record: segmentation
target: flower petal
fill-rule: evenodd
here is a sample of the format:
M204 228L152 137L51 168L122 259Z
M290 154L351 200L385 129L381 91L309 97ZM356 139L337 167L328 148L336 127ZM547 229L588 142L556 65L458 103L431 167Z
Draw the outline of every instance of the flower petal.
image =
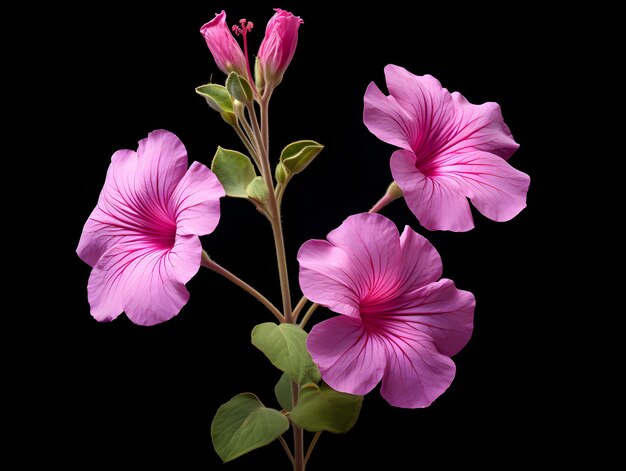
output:
M213 232L220 220L220 203L219 199L225 195L224 189L215 175L204 165L194 161L177 186L172 197L173 212L176 216L177 234L182 235L190 234L205 235Z
M339 227L328 234L327 239L331 244L343 250L349 256L344 266L345 270L347 266L357 282L357 292L362 303L372 299L381 297L396 289L398 283L399 273L397 268L401 261L401 252L398 231L394 223L387 218L379 214L362 213L348 217Z
M510 130L504 121L500 107L497 103L489 102L479 105L472 104L458 92L453 92L451 96L454 107L454 117L449 125L454 127L454 132L450 131L450 142L439 152L441 153L465 150L477 150L489 152L505 159L509 158L519 148L519 144L514 140Z
M414 119L403 107L398 104L393 96L385 96L376 85L373 81L367 88L364 98L364 105L363 120L367 128L377 137L383 141L407 150L411 149L413 144L417 139L416 132L418 128Z
M526 207L526 198L531 178L526 174L514 168L503 159L487 152L471 152L448 156L447 162L440 164L438 171L448 175L447 181L454 180L465 196L469 198L477 209L484 215L493 220L501 222L510 220Z
M114 245L120 242L138 236L140 227L136 223L136 211L131 208L124 197L124 188L133 182L136 169L136 152L129 150L119 150L113 154L104 185L99 197L98 203L85 224L77 249L77 253L82 260L94 267L102 255Z
M419 76L413 74L401 67L390 64L385 67L385 74L387 86L391 95L396 101L411 117L415 127L411 149L415 151L419 157L432 155L446 140L447 136L446 129L451 122L453 107L450 93L443 87L437 79L429 75Z
M360 320L345 316L339 316L322 322L314 326L307 339L307 347L314 361L320 369L321 375L325 382L338 391L362 395L371 391L381 379L385 366L385 347L378 337L367 333Z
M471 292L457 289L453 281L447 278L415 290L404 293L385 306L385 312L380 312L375 315L365 315L366 322L380 322L384 323L386 331L396 336L401 336L409 328L422 333L432 339L437 350L446 356L452 356L460 351L467 343L471 337L473 329L473 320L475 305L475 298Z
M416 159L415 153L409 151L399 150L392 155L390 164L393 177L402 190L408 206L425 228L432 230L468 231L474 227L473 221L468 201L456 179L445 175L435 176L427 176L415 167Z
M112 321L124 310L133 322L142 325L151 325L166 321L178 313L190 297L184 285L197 271L200 265L201 246L197 236L182 236L177 238L173 249L162 248L143 241L127 242L115 245L102 256L92 271L88 285L88 292L92 315L99 321Z
M402 263L401 267L403 284L401 288L402 292L419 288L440 278L443 270L441 258L439 254L432 244L424 237L417 233L408 226L406 226L400 238L402 254Z
M303 293L307 298L328 308L335 312L355 317L359 317L359 274L353 272L348 256L344 251L323 240L309 240L303 244L298 253L297 259L300 265L299 281Z
M470 103L458 92L451 93L441 86L440 82L430 75L418 76L401 67L389 64L385 69L386 82L390 93L404 109L408 110L418 127L418 140L414 141L412 149L416 152L419 161L455 151L467 150L472 151L479 150L486 151L507 159L520 147L514 140L508 126L504 123L499 104L492 102L476 105Z
M142 199L142 205L150 207L154 213L158 214L165 211L169 204L170 199L176 187L187 171L187 153L183 144L175 134L165 130L156 130L148 134L148 137L140 141L137 153L138 162L137 167L136 197Z
M420 408L427 407L449 387L455 375L456 368L454 362L448 357L438 352L430 338L420 332L407 328L401 337L397 337L387 344L386 355L386 367L382 381L381 394L392 406L407 408Z
M145 256L138 265L136 270L129 275L128 284L124 292L124 306L127 316L136 324L149 326L167 321L180 312L189 299L189 294L184 284L197 272L200 266L202 248L198 236L178 236L174 248L170 251L161 254L153 253Z

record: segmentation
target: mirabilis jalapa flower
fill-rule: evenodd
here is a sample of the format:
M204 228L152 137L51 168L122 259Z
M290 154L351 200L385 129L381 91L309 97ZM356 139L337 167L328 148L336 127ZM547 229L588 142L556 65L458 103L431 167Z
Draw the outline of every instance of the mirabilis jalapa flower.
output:
M187 169L187 154L184 146L177 136L167 131L156 130L139 142L138 151L118 150L112 157L105 182L96 207L85 224L77 250L81 259L93 267L88 284L88 297L93 317L99 321L112 321L124 311L135 324L151 325L163 322L176 315L189 299L185 284L199 271L202 249L198 235L210 234L218 224L220 216L220 199L224 194L223 187L213 173L205 166L196 161Z
M407 408L427 407L447 389L455 376L455 365L450 358L465 346L472 333L475 301L472 293L457 289L450 279L441 279L442 266L439 254L427 240L407 226L401 236L394 224L382 215L365 213L350 216L336 229L329 233L326 240L308 240L298 252L300 287L307 298L342 315L321 322L313 327L308 337L307 346L326 383L336 390L361 395L368 393L382 380L381 394L391 405Z
M431 75L417 76L396 65L387 65L384 71L390 96L385 96L373 82L367 88L364 99L364 123L373 134L383 141L402 148L392 154L390 164L393 178L402 191L409 207L424 227L430 230L469 231L474 225L467 197L484 216L496 221L507 221L517 215L526 205L526 196L530 181L530 177L514 168L506 162L519 146L514 140L508 127L504 122L499 105L491 102L480 105L471 104L458 92L450 93Z
M268 22L264 38L259 49L258 56L258 66L260 70L256 73L261 74L264 82L275 86L282 80L282 76L292 60L296 50L298 38L298 30L303 21L300 17L295 16L290 12L277 8L274 15Z
M237 41L234 37L226 22L226 13L222 10L215 18L202 26L200 32L204 37L208 47L219 69L227 75L231 72L235 72L242 76L246 77L248 68L246 58ZM251 30L252 23L248 26Z

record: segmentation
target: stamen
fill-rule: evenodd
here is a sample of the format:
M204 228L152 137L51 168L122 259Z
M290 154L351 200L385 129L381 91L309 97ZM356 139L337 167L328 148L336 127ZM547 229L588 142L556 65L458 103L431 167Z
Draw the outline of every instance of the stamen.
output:
M250 68L250 62L248 53L247 40L247 34L254 28L254 23L243 18L239 20L239 25L233 25L232 28L233 33L237 36L242 35L243 37L244 54L246 61L248 75L248 79L253 85L254 83L252 75Z

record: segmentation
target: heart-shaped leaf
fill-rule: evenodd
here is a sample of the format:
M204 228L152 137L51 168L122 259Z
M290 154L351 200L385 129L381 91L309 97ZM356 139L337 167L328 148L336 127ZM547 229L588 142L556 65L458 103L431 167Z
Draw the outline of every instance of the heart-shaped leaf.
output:
M275 440L290 428L288 419L277 410L265 407L253 393L242 393L232 398L218 409L211 425L211 435L214 448L217 453L225 463L253 450L264 446Z

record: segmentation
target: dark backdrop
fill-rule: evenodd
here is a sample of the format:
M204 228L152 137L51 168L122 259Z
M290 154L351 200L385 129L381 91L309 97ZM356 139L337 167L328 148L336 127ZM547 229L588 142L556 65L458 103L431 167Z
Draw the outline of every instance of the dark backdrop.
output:
M273 6L289 9L304 19L296 56L272 101L270 128L273 158L291 140L315 139L327 147L310 168L291 183L284 202L284 220L294 299L298 299L296 252L304 240L323 237L350 214L367 210L383 193L391 178L388 163L393 147L380 142L362 125L362 96L372 79L384 88L383 67L392 62L419 74L432 73L447 89L460 91L472 102L496 101L521 148L509 162L532 177L527 209L509 223L494 223L475 212L476 229L467 233L427 232L399 200L383 211L401 227L407 224L429 237L443 257L445 277L453 278L459 287L474 292L477 299L475 330L471 343L455 358L458 373L450 389L426 410L403 410L389 407L376 390L366 397L359 422L347 436L324 434L310 463L310 469L367 469L377 462L391 469L431 469L445 465L500 465L533 459L546 445L556 426L552 388L557 361L545 347L545 321L552 313L536 307L544 292L551 238L541 237L548 230L545 107L539 95L547 79L536 75L537 63L553 54L545 17L510 6L505 12L492 9L413 6L384 1L376 8L341 8L339 2L284 2L172 2L164 8L153 2L107 2L76 20L65 19L54 31L56 68L46 71L58 80L53 100L71 119L51 120L63 158L57 164L70 178L57 190L64 200L56 255L65 270L55 297L35 329L41 336L35 387L45 410L30 437L50 445L46 460L66 465L185 469L223 469L210 441L210 422L218 406L239 392L253 391L267 404L274 404L272 388L279 374L248 341L253 325L272 319L255 300L213 273L203 270L187 285L192 297L180 314L167 323L150 328L135 326L123 315L111 324L99 324L90 317L86 289L90 268L76 257L75 250L83 224L96 202L113 151L132 147L152 129L165 128L177 134L186 145L190 159L209 164L216 147L241 148L230 128L194 92L194 86L223 79L198 31L220 9L227 9L229 25L243 16L257 24L250 37L251 51L256 51ZM213 257L279 303L280 299L270 228L247 201L223 199L220 227L202 242ZM224 469L247 469L265 464L284 470L289 464L276 443L227 464ZM330 314L321 308L314 321Z

